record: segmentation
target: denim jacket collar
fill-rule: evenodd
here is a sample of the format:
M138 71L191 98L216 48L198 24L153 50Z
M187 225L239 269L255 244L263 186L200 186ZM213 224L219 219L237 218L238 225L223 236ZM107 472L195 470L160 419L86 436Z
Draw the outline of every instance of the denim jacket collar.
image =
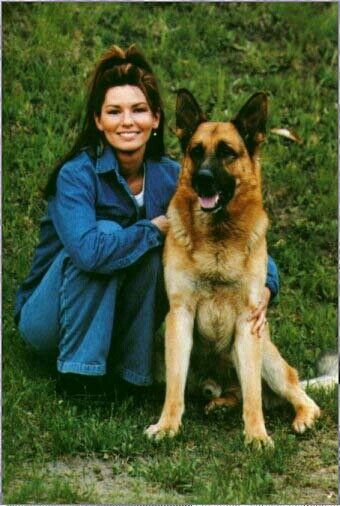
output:
M105 173L114 170L117 174L118 176L119 172L119 168L117 159L114 153L114 152L110 146L105 146L102 154L96 159L95 170L98 173Z
M106 173L113 170L119 176L120 174L118 161L112 148L106 145L103 150L102 154L96 159L95 168L96 173ZM154 166L158 167L159 162L154 162L150 160L146 160L146 166Z
M144 199L147 216L151 213L154 206L158 202L162 202L164 198L163 194L164 190L159 180L160 174L159 170L160 166L160 162L149 160L149 159L145 161L145 188ZM113 150L110 146L106 145L101 155L97 159L95 165L95 170L97 174L103 174L112 171L116 174L117 179L123 186L129 195L132 195L127 183L120 173L119 168L118 161ZM134 201L135 207L138 204Z
M96 159L95 170L97 174L103 174L111 172L115 173L118 182L122 185L129 196L132 197L134 205L138 214L138 208L137 204L125 179L120 173L118 161L115 154L113 149L109 146L106 145L103 150L102 154ZM144 200L146 208L150 207L149 206L149 201L148 203L150 192L152 197L154 181L149 182L149 178L146 178L146 172L145 177L147 180L147 184L145 186ZM149 187L150 185L151 182L151 188Z

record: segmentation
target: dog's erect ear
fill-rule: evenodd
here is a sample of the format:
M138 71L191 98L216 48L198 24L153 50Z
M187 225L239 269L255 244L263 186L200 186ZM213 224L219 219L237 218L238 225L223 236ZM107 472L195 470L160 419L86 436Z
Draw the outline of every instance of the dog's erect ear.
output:
M186 89L183 88L177 91L176 112L176 134L179 139L183 151L185 151L189 141L199 124L206 121L206 118L193 95Z
M263 92L258 92L251 97L232 120L232 122L236 127L241 135L247 147L250 156L253 155L258 145L265 140L266 126L268 101L267 98L267 94Z

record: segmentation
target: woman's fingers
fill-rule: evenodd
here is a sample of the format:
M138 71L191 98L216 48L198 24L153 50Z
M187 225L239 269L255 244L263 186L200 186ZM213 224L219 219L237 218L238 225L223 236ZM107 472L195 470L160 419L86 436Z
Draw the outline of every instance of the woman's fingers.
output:
M258 334L259 337L267 321L266 318L266 313L268 305L270 298L270 291L266 286L263 293L263 294L258 307L254 309L248 319L249 321L254 320L254 322L251 330L253 334Z
M252 329L252 333L254 334L258 333L258 336L260 336L266 322L266 311L264 310L263 312L262 310L258 317L254 322Z

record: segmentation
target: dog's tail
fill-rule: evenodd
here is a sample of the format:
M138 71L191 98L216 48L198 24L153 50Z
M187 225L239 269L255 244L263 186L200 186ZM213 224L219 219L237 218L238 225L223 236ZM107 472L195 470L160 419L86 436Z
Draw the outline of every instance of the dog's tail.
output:
M304 389L308 387L319 389L331 388L335 386L339 383L339 370L338 357L337 353L331 351L327 351L320 357L318 361L317 368L319 376L311 379L301 381L300 384Z

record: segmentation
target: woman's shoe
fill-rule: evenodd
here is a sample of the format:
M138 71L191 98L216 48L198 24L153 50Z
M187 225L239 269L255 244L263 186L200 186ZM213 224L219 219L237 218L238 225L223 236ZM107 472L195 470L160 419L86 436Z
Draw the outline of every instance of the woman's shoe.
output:
M137 385L130 383L126 381L121 378L116 377L114 383L114 388L112 392L114 400L123 401L129 398L133 399L134 403L139 405L144 403L145 399L148 398L152 388L151 386L147 386Z
M57 375L56 391L58 395L75 400L99 401L103 402L107 399L104 376L93 376L70 373L62 373L58 372Z

